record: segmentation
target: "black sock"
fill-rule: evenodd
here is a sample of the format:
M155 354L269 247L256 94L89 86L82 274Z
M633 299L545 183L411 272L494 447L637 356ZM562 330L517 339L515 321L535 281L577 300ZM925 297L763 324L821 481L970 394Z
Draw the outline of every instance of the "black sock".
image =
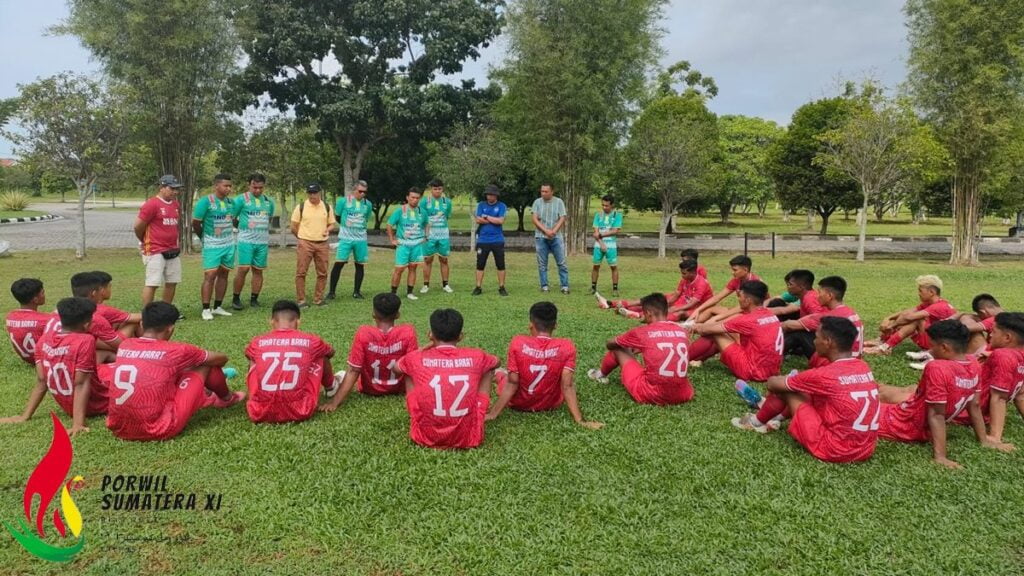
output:
M393 294L397 294L397 291L398 287L396 286L391 286L391 293Z
M424 281L423 286L428 287L429 287L429 282L425 282Z
M357 293L361 292L361 287L363 282L364 276L364 265L360 263L355 264L356 270L355 268L354 291Z
M591 287L592 285L592 290L596 290L597 286L597 284L596 282L592 282Z
M618 290L618 285L617 283L613 283L613 290Z
M259 296L259 293L257 293L253 292L252 294L251 292L251 301L257 301Z
M238 300L240 299L240 293L234 293L233 296L233 300L237 301Z
M407 294L412 294L413 290L414 290L414 286L410 285L407 285Z
M223 301L221 300L216 300L215 299L213 308L220 308L222 305Z
M448 286L449 284L450 283L446 280L443 280L442 283L443 286Z
M210 304L209 302L203 302L203 304L202 305L204 310L207 309L211 309Z
M342 270L346 263L347 262L335 262L332 268L330 275L329 293L335 293L336 289Z

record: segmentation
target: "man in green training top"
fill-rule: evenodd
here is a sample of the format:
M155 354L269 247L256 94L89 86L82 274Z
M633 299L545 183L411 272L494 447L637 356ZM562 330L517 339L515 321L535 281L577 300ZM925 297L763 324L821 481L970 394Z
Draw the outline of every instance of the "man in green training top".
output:
M602 259L606 260L611 271L613 296L618 296L619 274L617 264L617 235L621 230L623 217L621 212L614 209L615 199L612 195L605 195L601 200L601 211L596 213L593 222L594 234L593 260L591 294L596 294L597 286Z
M367 230L373 204L366 198L367 182L360 180L353 189L351 194L337 200L335 208L335 217L340 225L336 255L336 259L331 272L327 299L335 299L337 285L343 268L352 256L355 260L355 269L353 298L362 299L361 288L364 276L364 267L368 259Z
M213 181L213 193L198 200L194 208L192 224L192 230L201 239L203 246L202 253L204 277L201 289L202 309L202 319L208 321L214 319L214 315L231 316L222 306L227 287L229 274L235 264L235 242L233 230L233 201L228 197L232 190L232 181L230 175L218 172ZM211 297L215 294L215 298L211 307Z
M423 202L425 203L424 209L428 216L429 224L429 234L426 240L424 255L423 284L420 293L428 293L434 256L438 256L443 289L447 294L454 291L449 285L449 265L448 258L451 251L449 225L452 209L452 202L444 193L444 185L442 181L435 178L430 183L430 193Z
M264 194L266 177L260 173L254 173L249 177L248 192L234 198L233 215L237 222L238 234L238 268L234 281L232 308L240 311L243 307L240 297L249 269L253 274L251 288L250 307L259 307L258 299L263 283L263 271L267 268L270 230L270 220L276 211L273 200Z
M396 246L395 265L391 282L391 293L396 294L403 271L408 270L407 285L407 298L411 300L419 299L413 294L417 265L423 262L423 249L429 220L426 211L419 207L421 192L417 187L411 187L407 194L407 202L392 213L387 223L387 233L392 245Z

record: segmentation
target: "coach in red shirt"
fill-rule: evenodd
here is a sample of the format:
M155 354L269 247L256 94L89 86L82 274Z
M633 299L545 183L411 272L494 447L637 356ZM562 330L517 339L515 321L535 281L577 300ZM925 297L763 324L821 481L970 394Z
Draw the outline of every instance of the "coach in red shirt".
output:
M179 190L182 186L174 175L164 175L158 182L158 194L143 204L134 225L134 232L140 242L142 258L145 269L145 285L142 292L143 307L153 301L157 287L163 286L163 302L173 303L177 284L181 281L182 275L179 239L179 218L180 208L178 198Z

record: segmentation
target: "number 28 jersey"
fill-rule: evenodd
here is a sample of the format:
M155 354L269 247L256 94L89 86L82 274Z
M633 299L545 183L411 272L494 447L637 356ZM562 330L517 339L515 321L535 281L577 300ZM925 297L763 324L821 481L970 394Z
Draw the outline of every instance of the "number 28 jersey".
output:
M650 387L659 391L654 398L665 403L673 403L679 401L675 396L686 394L691 388L687 375L689 357L688 353L689 334L674 322L661 321L637 327L617 337L615 341L620 346L641 352L643 359L645 380Z
M540 411L553 409L561 405L564 400L561 387L562 371L575 371L577 352L572 340L539 336L516 335L509 344L507 365L509 372L518 374L519 384L516 394L512 398L509 404L514 409L528 411Z
M334 354L333 348L316 335L294 330L281 329L272 331L254 338L246 348L245 355L251 361L246 383L249 394L247 410L251 420L255 422L286 422L306 420L314 414L318 403L320 386L323 380L323 359Z

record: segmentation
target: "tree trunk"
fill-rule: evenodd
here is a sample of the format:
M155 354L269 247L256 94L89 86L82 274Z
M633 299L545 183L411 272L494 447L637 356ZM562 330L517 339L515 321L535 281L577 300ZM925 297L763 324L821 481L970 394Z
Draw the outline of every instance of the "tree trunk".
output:
M724 203L718 205L721 222L723 224L728 224L729 222L730 213L732 212L732 203Z
M954 177L952 194L953 198L953 237L950 264L957 265L974 265L978 263L977 239L979 224L978 216L980 204L980 196L977 176L970 173L965 174L961 172Z
M757 204L757 209L759 218L765 218L768 202L769 201L759 201Z
M875 205L874 209L876 221L880 223L884 221L885 212L887 208L885 202L880 199L876 205ZM864 208L866 213L867 208L866 204Z
M517 229L516 227L517 232L525 232L525 227L524 220L525 216L526 206L515 206L514 209L517 214L518 220Z
M171 174L177 177L182 185L178 200L180 205L179 222L179 243L182 250L191 253L193 248L192 240L191 221L194 195L197 189L195 178L195 166L196 146L177 136L177 132L172 130L170 133L158 135L156 139L156 149L157 161L160 166L161 174Z
M821 225L819 231L819 235L823 236L827 234L828 226L830 217L834 211L818 211L817 213L821 219Z
M861 262L865 261L865 248L866 238L867 218L865 217L860 219L859 234L858 249L856 257L856 261ZM867 189L864 189L862 210L865 214L868 208L869 200L871 191Z
M664 259L666 257L667 231L671 223L675 211L673 206L667 203L663 203L661 218L661 224L659 228L658 258Z
M806 213L806 228L811 231L814 227L815 210L808 209Z

